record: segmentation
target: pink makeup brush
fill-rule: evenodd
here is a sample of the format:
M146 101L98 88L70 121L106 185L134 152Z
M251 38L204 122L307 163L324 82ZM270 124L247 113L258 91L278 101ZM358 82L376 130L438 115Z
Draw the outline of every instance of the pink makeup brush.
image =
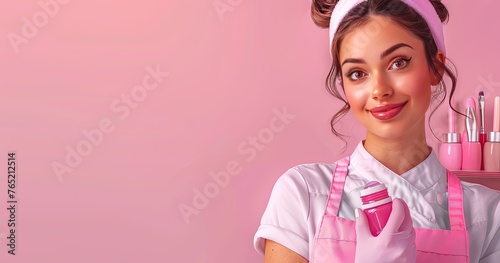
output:
M438 153L440 161L445 168L449 170L461 170L462 160L462 146L460 142L460 133L455 133L455 113L450 106L449 108L448 115L448 125L449 129L448 133L444 133L444 141L440 145ZM454 101L452 97L449 105L454 106Z
M479 137L477 121L475 111L475 103L473 98L469 97L466 102L466 114L465 123L467 139L466 141L462 141L462 151L463 155L462 162L462 170L481 170L482 150L481 145L479 141Z
M483 152L484 146L487 140L487 137L484 126L485 126L485 101L484 92L480 90L478 98L479 109L480 119L480 124L479 141L481 145L482 150ZM482 159L481 164L481 170L484 170L484 163Z
M489 171L500 171L500 97L496 96L494 99L493 125L493 131L489 132L488 137L488 141L484 144L483 153L484 170Z

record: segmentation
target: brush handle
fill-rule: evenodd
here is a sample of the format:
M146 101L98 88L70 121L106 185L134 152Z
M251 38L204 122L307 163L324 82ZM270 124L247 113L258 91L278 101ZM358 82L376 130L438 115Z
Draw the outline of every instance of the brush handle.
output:
M481 146L485 146L484 145L487 141L487 134L485 133L480 133L479 136L479 141L481 144Z
M484 151L484 146L487 141L487 134L485 133L480 133L479 136L479 143L480 141L482 151ZM484 170L484 158L482 158L481 163L481 170Z
M493 131L500 131L500 97L498 96L496 96L494 100L494 111L493 116L494 114L493 123Z
M455 131L455 118L454 114L455 114L451 107L449 107L448 112L448 123L449 133L454 133ZM454 106L454 100L455 99L451 98L451 103L450 101L451 106Z

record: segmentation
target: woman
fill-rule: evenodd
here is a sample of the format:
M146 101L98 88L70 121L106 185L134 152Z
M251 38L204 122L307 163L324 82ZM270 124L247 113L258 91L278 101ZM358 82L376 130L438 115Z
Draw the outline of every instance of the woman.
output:
M265 256L265 262L357 262L385 263L396 262L500 262L500 193L480 185L461 182L441 165L432 148L426 144L425 113L433 99L446 92L443 76L448 75L452 82L449 99L455 90L456 78L445 64L446 60L442 23L448 19L447 8L439 1L417 0L312 0L312 17L316 25L330 29L330 47L333 63L327 82L329 91L346 104L332 119L332 130L335 135L340 136L333 126L349 109L366 129L366 137L350 156L331 164L316 163L299 165L288 170L277 181L255 237L255 248ZM358 210L361 206L360 191L369 181L377 181L385 184L394 200L389 221L381 234L375 237L371 235L364 214Z

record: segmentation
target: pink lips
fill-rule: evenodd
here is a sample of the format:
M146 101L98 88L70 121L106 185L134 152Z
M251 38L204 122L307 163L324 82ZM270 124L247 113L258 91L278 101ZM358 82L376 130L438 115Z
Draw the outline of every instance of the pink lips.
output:
M396 116L402 109L406 103L406 102L402 103L394 104L389 104L378 106L370 110L369 110L374 117L380 120L388 120Z

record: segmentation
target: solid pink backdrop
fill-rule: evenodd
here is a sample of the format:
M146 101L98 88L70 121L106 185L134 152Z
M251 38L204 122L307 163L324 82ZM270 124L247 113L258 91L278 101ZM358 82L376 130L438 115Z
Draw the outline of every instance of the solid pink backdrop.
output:
M16 199L16 256L7 254L8 210L0 209L0 262L260 262L264 259L253 250L253 237L275 181L284 171L297 164L315 162L332 162L351 151L365 134L349 113L342 122L343 131L351 135L345 152L341 152L344 143L330 133L329 120L341 105L323 87L330 65L327 30L317 28L310 19L310 1L251 1L241 0L189 1L101 1L41 0L11 2L0 10L1 57L0 136L0 167L5 176L0 182L0 200L7 208L7 153L15 150L17 158ZM480 89L486 93L488 122L486 128L491 129L492 98L500 93L498 18L499 3L493 0L476 2L446 0L452 17L445 30L448 55L458 68L459 80L455 101L463 108L467 96L475 96ZM446 131L446 110L443 106L431 120L436 135ZM436 146L438 141L429 133L429 144Z

